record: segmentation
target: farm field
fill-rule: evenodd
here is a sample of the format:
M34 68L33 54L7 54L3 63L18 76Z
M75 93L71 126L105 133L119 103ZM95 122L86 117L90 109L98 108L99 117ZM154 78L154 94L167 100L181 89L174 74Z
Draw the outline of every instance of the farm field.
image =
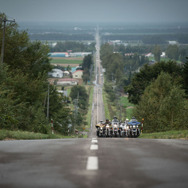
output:
M77 65L82 63L83 59L84 58L79 58L75 57L77 58L51 58L51 63L54 64L64 64L62 65L66 64L65 65L73 64L77 64Z

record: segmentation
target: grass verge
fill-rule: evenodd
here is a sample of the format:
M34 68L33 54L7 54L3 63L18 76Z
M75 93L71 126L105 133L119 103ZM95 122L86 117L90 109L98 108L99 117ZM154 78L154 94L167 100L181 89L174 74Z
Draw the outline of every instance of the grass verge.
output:
M126 118L131 119L133 115L133 112L134 104L133 104L128 101L128 97L126 96L122 96L120 99L120 101L123 106L126 110Z
M188 130L180 130L176 131L172 130L172 131L161 132L149 133L142 133L139 137L139 138L152 139L186 139L187 141L188 137Z
M103 88L102 96L103 94L103 99L105 114L105 118L107 119L111 119L110 112L108 106L108 101L107 103L108 98L107 100L107 94L104 90Z
M2 129L0 129L0 140L23 140L40 139L58 139L69 138L73 138L70 136L65 136L58 134L44 134L31 132L23 131L13 131Z
M93 85L90 89L89 94L89 106L88 111L86 117L86 121L88 124L88 129L90 127L91 121L92 106L93 100L93 92L94 90Z

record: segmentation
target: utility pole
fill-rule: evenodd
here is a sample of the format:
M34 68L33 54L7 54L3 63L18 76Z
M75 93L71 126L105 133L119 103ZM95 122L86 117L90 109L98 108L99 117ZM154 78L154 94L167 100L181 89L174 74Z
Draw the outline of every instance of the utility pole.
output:
M49 120L49 101L50 103L49 98L49 82L48 84L48 88L47 101L47 120Z
M79 97L79 93L78 91L77 98L73 100L74 106L74 121L73 132L75 133L76 117L77 119L78 110L79 106L78 108Z
M6 22L13 23L11 22L15 22L15 19L11 20L7 20L5 16L4 19L0 20L3 21L3 33L2 42L1 55L1 64L3 64L4 58L4 48L5 40L5 36Z

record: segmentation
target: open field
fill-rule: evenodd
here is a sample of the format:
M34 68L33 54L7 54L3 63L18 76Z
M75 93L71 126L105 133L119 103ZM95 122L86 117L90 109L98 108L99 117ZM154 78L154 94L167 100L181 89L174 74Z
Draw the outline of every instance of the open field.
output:
M105 112L105 118L107 119L111 119L110 112L108 106L108 100L107 102L108 98L107 100L107 94L104 90L104 88L102 93L103 97L103 100Z
M50 62L53 64L64 64L62 65L76 64L78 65L82 63L83 59L84 58L51 58Z

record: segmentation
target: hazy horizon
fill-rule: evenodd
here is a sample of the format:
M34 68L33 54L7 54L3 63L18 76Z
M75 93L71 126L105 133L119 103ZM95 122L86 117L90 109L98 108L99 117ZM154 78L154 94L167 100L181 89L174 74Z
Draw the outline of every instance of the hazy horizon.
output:
M146 24L171 23L182 23L187 22L188 13L187 9L188 5L188 0L107 0L68 0L70 1L64 0L32 0L34 1L26 0L0 0L0 12L4 12L9 18L14 18L18 22L37 23L54 22L58 23L60 22L64 23L68 22L72 23L76 22L83 23L115 23L113 22L132 24L142 23Z

